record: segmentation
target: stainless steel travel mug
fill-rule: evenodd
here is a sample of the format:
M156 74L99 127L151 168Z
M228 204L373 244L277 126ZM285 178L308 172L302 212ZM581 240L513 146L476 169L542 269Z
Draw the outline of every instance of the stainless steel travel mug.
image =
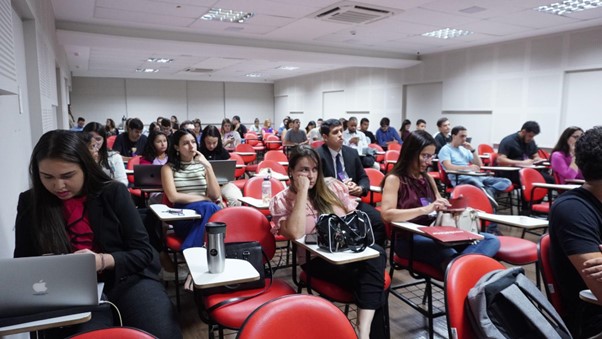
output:
M225 265L225 248L224 241L226 229L226 224L222 222L208 222L205 226L205 230L207 233L207 259L209 271L211 273L219 273L223 272Z

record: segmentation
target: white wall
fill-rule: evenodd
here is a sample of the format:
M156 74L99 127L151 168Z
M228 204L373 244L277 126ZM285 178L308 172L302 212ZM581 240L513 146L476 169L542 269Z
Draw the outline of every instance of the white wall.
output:
M251 125L257 116L261 121L267 118L273 119L274 115L273 84L258 84L164 80L73 77L72 81L71 108L75 118L82 116L89 122L96 121L104 124L106 118L113 118L118 124L123 116L140 118L145 124L150 124L158 117L176 115L180 121L199 118L204 126L210 123L219 124L224 117L240 116L244 124Z

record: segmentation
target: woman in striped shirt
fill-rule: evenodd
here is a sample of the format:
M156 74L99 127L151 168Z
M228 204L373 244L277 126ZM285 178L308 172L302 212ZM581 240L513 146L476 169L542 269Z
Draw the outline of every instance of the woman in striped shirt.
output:
M183 239L182 250L191 247L199 247L203 244L205 224L213 214L221 208L215 202L221 202L220 188L210 162L199 152L195 136L190 130L178 130L173 135L173 143L169 146L168 163L161 169L162 186L167 199L177 208L193 209L203 217L201 219L177 221L172 223L176 235Z

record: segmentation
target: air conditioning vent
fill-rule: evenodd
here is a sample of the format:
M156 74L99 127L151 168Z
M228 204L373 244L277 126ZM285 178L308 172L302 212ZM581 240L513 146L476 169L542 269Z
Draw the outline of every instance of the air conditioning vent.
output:
M195 68L190 67L183 70L186 72L193 73L210 73L214 71L213 69Z
M393 15L396 13L392 10L394 9L372 7L370 6L356 3L344 2L335 5L319 12L313 16L317 19L330 22L350 24L366 24L374 22ZM400 12L403 10L396 10L396 12Z

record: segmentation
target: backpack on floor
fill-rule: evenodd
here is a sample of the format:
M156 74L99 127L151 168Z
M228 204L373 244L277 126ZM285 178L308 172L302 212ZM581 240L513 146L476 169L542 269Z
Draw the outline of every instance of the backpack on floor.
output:
M533 339L572 338L570 333L562 319L541 292L524 274L523 267L514 267L502 270L496 270L484 275L470 291L466 300L467 312L475 332L479 338L526 338Z

